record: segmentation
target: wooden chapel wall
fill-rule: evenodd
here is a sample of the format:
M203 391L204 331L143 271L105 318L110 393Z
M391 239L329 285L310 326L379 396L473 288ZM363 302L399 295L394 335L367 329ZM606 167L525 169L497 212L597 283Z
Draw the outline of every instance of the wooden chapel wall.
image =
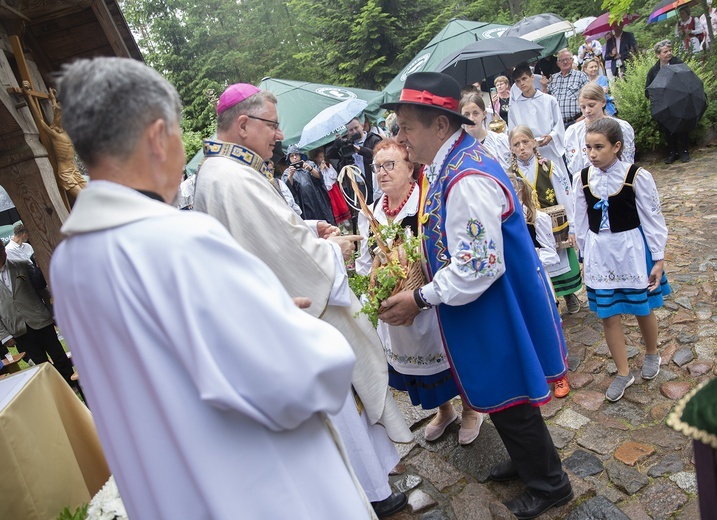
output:
M10 48L4 29L0 24L0 183L12 199L28 230L30 240L35 250L38 264L49 279L49 264L52 253L61 240L60 227L69 214L59 193L52 166L48 158L47 150L41 145L38 132L28 108L16 97L6 92L9 87L20 87L5 52ZM26 56L32 77L35 89L42 92L47 92L47 88L36 66L29 56Z

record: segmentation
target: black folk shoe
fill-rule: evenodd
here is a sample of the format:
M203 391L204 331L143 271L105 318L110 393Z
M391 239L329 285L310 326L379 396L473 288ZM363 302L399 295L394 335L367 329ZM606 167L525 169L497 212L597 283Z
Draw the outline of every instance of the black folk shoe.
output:
M518 473L512 461L509 458L508 460L498 464L491 468L489 476L492 481L498 482L502 482L514 480L519 477Z
M380 518L386 517L394 514L405 508L408 502L407 497L403 492L394 492L387 498L381 501L371 503L376 514Z
M535 518L552 508L561 506L569 502L573 499L573 492L569 483L563 490L550 496L538 495L529 489L522 495L510 501L504 503L509 510L520 520L526 520Z
M675 162L679 157L679 155L675 152L670 152L670 153L663 163L667 164L671 164Z

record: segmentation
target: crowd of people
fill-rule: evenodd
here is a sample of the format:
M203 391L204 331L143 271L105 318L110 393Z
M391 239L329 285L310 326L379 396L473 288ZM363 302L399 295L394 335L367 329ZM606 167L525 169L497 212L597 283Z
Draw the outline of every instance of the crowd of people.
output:
M534 65L522 63L496 77L490 95L435 72L409 74L399 100L382 106L387 113L374 124L357 115L329 145L304 151L294 144L278 154L283 136L274 94L245 83L229 85L217 101L217 138L204 140L204 159L196 176L183 178L184 155L179 126L181 104L176 90L156 71L136 61L116 58L81 59L66 68L58 86L65 128L93 180L79 194L51 263L55 317L73 353L107 458L131 518L235 518L237 501L247 517L326 519L387 517L406 507L407 495L393 490L387 476L400 460L395 444L414 439L391 391L406 391L413 405L438 411L422 432L428 442L439 440L453 422L460 421L458 444L479 442L482 423L489 416L510 457L489 471L495 482L522 479L526 490L505 505L518 518L532 518L572 500L574 493L538 407L570 393L562 319L587 307L600 318L617 373L606 391L607 401L619 401L635 380L626 353L621 314L636 315L646 349L640 377L652 380L660 371L656 309L671 291L663 268L667 231L654 178L635 161L634 129L622 119L609 91L636 50L635 36L618 26L603 44L586 40L575 56L566 48ZM0 250L2 351L17 343L37 363L50 357L70 385L73 366L57 340L50 298L43 302L25 226L18 222L12 241ZM363 296L349 289L349 275L373 275L379 253L369 244L376 224L406 228L421 241L421 285L395 293L381 302L376 329L361 311ZM705 44L691 16L682 9L676 35L686 45ZM679 63L666 39L655 46L657 61L647 77L647 88L662 68ZM686 134L666 130L670 162L689 159ZM156 370L117 370L129 356ZM355 184L339 173L353 165ZM360 195L369 214L355 204Z

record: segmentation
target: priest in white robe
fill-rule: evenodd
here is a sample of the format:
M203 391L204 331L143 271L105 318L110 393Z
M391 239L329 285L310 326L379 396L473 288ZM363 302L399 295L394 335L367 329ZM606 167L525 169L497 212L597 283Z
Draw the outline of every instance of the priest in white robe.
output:
M222 222L241 245L268 264L292 296L308 296L312 301L309 313L335 326L346 338L358 357L352 383L357 399L348 400L336 422L360 482L379 515L391 514L406 505L404 493L392 493L387 475L400 459L391 442L410 442L413 437L388 388L388 370L380 340L365 315L354 317L362 307L349 288L342 253L351 254L355 237L331 236L339 230L323 222L304 221L293 212L268 180L263 168L264 161L271 157L275 142L283 137L278 125L275 96L246 83L229 86L219 99L217 140L204 140L205 160L197 176L194 209L208 213Z
M156 72L135 60L117 58L78 61L68 68L59 87L66 129L93 180L81 193L62 231L69 237L56 248L50 270L58 323L73 352L104 450L130 518L142 520L280 518L315 520L375 518L371 506L355 480L327 414L336 412L346 403L355 356L339 331L299 310L271 271L258 259L238 246L223 226L204 214L180 211L167 203L176 195L185 159L179 125L181 105L177 91Z

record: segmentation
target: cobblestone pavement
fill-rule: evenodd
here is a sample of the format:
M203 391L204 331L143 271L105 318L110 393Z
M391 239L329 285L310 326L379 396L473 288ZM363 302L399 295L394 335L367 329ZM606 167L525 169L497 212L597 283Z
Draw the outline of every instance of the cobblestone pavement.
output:
M637 379L621 401L610 404L603 395L616 371L605 342L600 321L587 308L572 316L561 307L568 346L571 392L566 399L553 399L541 409L576 493L573 502L544 514L541 519L628 519L635 520L660 519L699 520L699 511L691 441L666 426L665 419L677 400L700 382L716 375L717 302L717 147L708 147L695 151L692 162L669 165L642 163L656 179L670 233L665 266L674 293L658 311L662 368L656 380L643 381L639 371L645 354L635 317L623 318L631 367ZM493 424L487 418L477 440L467 448L457 444L458 423L451 425L442 439L430 444L423 439L423 431L434 412L413 408L404 394L396 395L415 434L415 442L398 446L402 461L391 478L395 488L408 492L409 508L389 518L393 520L473 520L514 518L500 502L521 494L524 488L519 481L505 484L488 481L489 468L508 457Z

